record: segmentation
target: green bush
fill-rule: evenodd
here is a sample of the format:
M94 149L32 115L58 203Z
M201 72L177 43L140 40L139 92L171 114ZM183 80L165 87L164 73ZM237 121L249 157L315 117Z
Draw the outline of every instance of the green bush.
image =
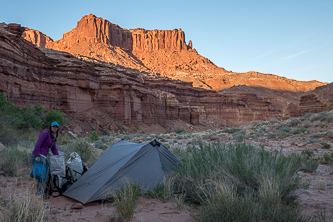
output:
M102 142L98 140L98 141L95 142L95 146L99 149L105 150L109 147L107 146L104 144L102 143L104 142Z
M110 134L109 130L105 129L103 131L104 135L109 135Z
M205 144L199 141L200 151L196 148L194 144L185 151L180 149L174 150L174 153L179 157L182 162L182 170L179 175L179 180L186 195L187 200L201 204L201 209L196 218L199 221L296 221L293 219L302 217L300 213L293 203L296 197L296 192L300 185L300 178L295 174L301 168L302 157L298 155L283 156L282 154L268 152L263 149L247 144L228 145L219 143Z
M304 128L300 128L298 129L294 130L290 133L294 134L307 133L310 131L308 129Z
M269 122L260 121L256 121L258 122L253 122L252 121L251 126L255 127L264 126L262 125L267 125L268 123Z
M308 159L309 159L313 157L314 156L314 152L310 150L303 150L301 153L301 155L305 156L307 160Z
M226 128L221 131L224 133L232 134L239 131L241 130L238 128Z
M306 119L312 116L314 113L307 113L302 117L305 119Z
M319 120L321 120L325 118L328 114L324 112L320 112L322 113L315 114L310 116L309 120L312 122Z
M4 93L0 93L0 125L4 128L25 129L32 128L37 129L41 127L42 125L41 119L41 115L44 109L41 105L30 106L30 105L22 109L20 109L12 102L7 102Z
M96 141L99 140L99 137L96 131L93 131L90 137L91 142L92 141Z
M283 125L281 125L275 129L279 130L277 131L280 132L290 132L292 130L289 126Z
M288 124L289 127L294 127L301 123L301 119L300 121L298 118L297 118L290 119L290 122Z
M245 137L243 134L238 134L235 136L235 140L239 142L243 141Z
M185 133L186 132L184 128L176 128L175 131L177 133Z
M308 142L307 140L307 144L318 143L320 142L316 139L312 138L310 138Z
M323 149L330 149L331 147L328 143L322 142L321 144Z
M48 126L54 121L58 122L60 124L64 124L68 122L67 118L64 117L64 113L60 112L62 111L56 110L52 110L47 114L46 121Z
M324 153L323 158L328 162L332 160L330 155L326 153Z
M123 140L124 140L128 141L132 139L132 136L130 135L125 135L120 138Z
M282 131L283 132L278 132L276 135L280 138L285 138L291 135L290 134L290 133Z
M16 147L6 147L1 151L2 167L3 169L8 176L18 176L22 173L21 169L26 165L29 163L30 157L31 154L21 150Z
M268 133L266 134L267 138L272 139L276 138L276 134L272 133Z

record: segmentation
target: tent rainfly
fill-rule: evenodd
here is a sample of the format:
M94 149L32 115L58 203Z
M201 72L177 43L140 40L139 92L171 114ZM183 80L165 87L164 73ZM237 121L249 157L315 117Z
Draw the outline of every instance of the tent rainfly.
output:
M134 143L122 140L109 148L84 175L79 178L63 195L74 199L84 204L93 201L111 198L114 192L116 192L128 182L139 185L144 190L151 190L163 181L165 176L172 171L176 170L178 165L181 163L179 159L172 154L169 150L155 140L150 143Z

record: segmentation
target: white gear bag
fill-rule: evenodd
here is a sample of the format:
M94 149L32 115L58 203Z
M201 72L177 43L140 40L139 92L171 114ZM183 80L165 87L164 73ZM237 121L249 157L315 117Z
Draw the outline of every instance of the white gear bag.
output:
M63 152L59 151L59 155L48 155L48 157L50 168L50 174L53 175L57 175L61 177L66 177L66 170L65 159L65 155Z
M66 163L67 163L67 167L69 168L70 173L74 183L78 178L82 176L83 172L83 165L81 157L75 152L74 152L70 154L70 158L68 159Z
M61 191L58 189L61 189L63 185L67 183L66 174L65 155L63 152L59 151L58 150L59 155L54 155L50 152L48 156L48 159L50 167L51 183L51 190L54 191Z

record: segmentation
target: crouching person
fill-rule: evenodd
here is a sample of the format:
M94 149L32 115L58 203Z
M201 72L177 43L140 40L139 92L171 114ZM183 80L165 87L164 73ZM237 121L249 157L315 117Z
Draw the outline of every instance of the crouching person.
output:
M40 134L35 147L32 153L31 158L32 163L42 163L42 167L46 172L45 177L42 176L41 179L38 179L37 188L37 194L44 196L45 192L46 192L46 188L50 173L49 164L46 157L47 157L48 153L51 151L53 155L59 155L56 145L56 141L58 136L59 124L56 122L52 122L49 129L45 131Z

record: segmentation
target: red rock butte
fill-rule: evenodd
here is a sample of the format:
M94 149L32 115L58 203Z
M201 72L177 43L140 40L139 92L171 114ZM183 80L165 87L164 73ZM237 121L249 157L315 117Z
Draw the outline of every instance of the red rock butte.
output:
M220 90L226 89L236 85L245 85L255 87L265 87L276 90L283 90L299 92L312 90L319 86L327 84L316 81L298 81L269 74L263 74L258 72L236 73L224 70L224 68L218 67L208 59L199 55L195 49L192 49L192 41L187 45L185 39L185 34L181 29L167 30L147 30L140 28L127 30L104 19L96 17L95 15L90 14L85 16L77 23L77 27L64 34L62 39L55 41L38 31L27 29L23 35L25 39L40 47L50 48L56 50L68 52L75 55L80 55L123 66L171 78L188 82L193 82L193 86L207 89Z

